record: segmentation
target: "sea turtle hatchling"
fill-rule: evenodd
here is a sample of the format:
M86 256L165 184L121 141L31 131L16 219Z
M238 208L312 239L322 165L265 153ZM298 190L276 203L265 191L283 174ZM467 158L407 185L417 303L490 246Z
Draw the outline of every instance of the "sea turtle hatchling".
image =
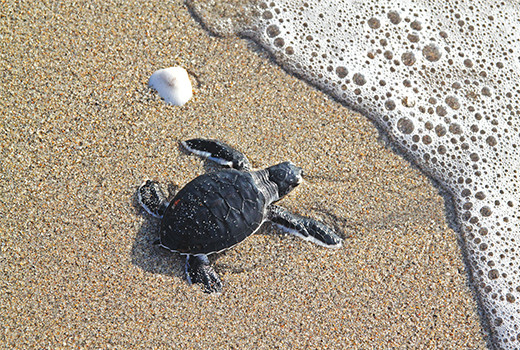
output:
M282 198L302 182L302 169L289 162L283 162L262 170L252 171L249 161L242 153L219 141L202 139L192 139L181 143L186 150L224 166L231 168L201 175L190 182L176 194L170 203L156 181L147 180L138 190L138 200L145 210L155 217L162 218L160 233L160 245L170 250L186 255L186 275L189 283L202 283L207 293L222 292L222 282L212 267L207 256L230 248L257 232L264 221L268 220L280 226L286 231L325 247L336 248L342 246L342 240L331 228L320 222L310 218L299 216L273 204Z

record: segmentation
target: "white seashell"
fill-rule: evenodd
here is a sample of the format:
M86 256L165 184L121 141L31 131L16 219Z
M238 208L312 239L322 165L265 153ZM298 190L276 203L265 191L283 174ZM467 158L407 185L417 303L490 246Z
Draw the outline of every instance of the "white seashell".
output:
M187 72L184 68L177 66L158 70L152 74L148 82L149 86L156 90L163 99L169 104L181 106L187 102L192 96L192 85Z

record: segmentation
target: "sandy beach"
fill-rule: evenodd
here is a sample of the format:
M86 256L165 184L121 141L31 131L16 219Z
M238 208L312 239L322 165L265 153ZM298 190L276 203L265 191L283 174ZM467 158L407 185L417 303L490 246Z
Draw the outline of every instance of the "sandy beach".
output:
M484 349L486 342L455 231L449 226L444 199L431 181L390 149L371 122L279 68L256 46L244 39L209 36L181 1L143 2L128 0L78 3L6 2L0 11L1 137L0 198L0 347L6 349L135 349L286 349L405 348ZM174 189L205 172L204 162L179 150L178 142L195 136L222 140L244 152L257 169L289 159L305 169L308 179L279 204L297 213L318 218L339 230L345 239L343 248L331 251L282 233L270 224L240 245L218 256L214 264L224 283L224 294L211 297L185 281L182 257L153 245L160 224L137 205L136 188L148 177ZM147 85L148 78L156 69L181 65L191 73L195 96L183 108L168 106Z

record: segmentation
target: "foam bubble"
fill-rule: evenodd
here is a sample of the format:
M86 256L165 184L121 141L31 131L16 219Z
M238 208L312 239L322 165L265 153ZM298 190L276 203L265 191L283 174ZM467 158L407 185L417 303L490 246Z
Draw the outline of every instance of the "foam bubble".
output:
M398 2L339 0L330 1L308 0L269 0L261 3L255 23L241 32L264 46L285 68L324 90L375 121L422 169L438 181L452 194L473 281L495 344L502 348L520 348L520 307L516 304L520 297L520 173L520 29L520 5L514 1L402 1Z
M187 102L192 96L192 85L187 72L183 67L169 67L171 68L161 69L153 73L149 80L149 86L155 89L159 94L167 103L178 106L181 106Z

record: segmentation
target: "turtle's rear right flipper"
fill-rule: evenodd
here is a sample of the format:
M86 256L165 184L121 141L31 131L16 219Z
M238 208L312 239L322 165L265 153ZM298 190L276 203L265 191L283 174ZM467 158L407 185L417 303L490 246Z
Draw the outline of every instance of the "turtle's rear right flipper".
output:
M271 205L269 208L269 220L281 227L286 231L299 237L325 247L330 248L338 248L342 246L343 240L337 235L333 229L318 221L310 218L304 217L294 214L279 206Z
M222 290L222 283L219 277L215 271L211 266L208 257L205 255L187 255L186 264L186 274L187 278L190 283L198 283L204 285L204 291L207 293L220 293Z
M250 170L251 167L249 162L245 155L226 144L217 140L203 139L191 139L186 141L182 141L181 144L186 150L199 156L210 160L220 165L240 170Z

